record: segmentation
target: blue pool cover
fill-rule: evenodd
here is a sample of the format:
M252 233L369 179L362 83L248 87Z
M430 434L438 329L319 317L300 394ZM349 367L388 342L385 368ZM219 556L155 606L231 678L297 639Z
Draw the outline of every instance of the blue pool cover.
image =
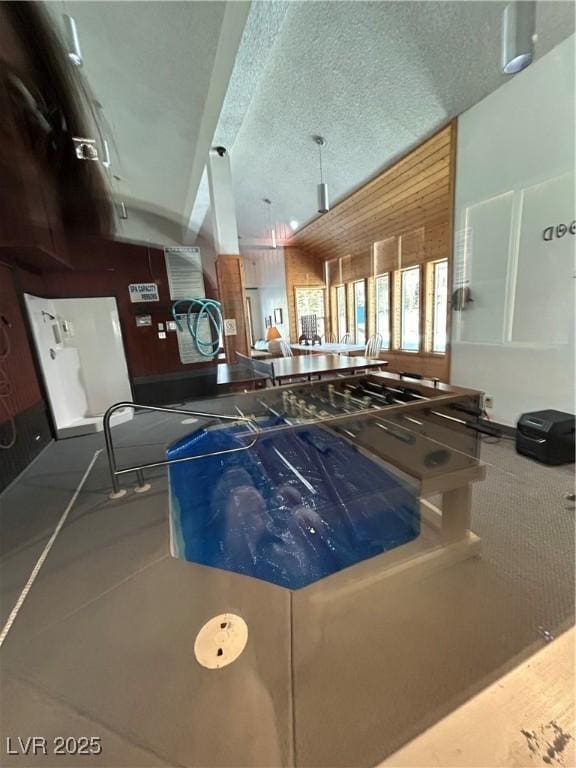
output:
M409 542L418 536L420 528L419 502L415 489L360 452L333 431L317 426L303 426L289 429L269 427L249 450L169 466L172 543L174 553L187 560L251 576L291 589L298 589L349 566ZM182 458L246 445L254 437L241 426L207 430L201 429L173 444L168 451L168 458Z

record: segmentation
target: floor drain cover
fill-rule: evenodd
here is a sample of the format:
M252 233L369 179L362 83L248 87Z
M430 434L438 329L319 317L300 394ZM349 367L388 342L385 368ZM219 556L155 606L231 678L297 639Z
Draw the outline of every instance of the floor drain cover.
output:
M197 635L194 647L195 656L199 664L209 669L219 669L232 663L242 654L248 639L248 628L246 622L239 616L232 614L222 614L211 619L205 624Z

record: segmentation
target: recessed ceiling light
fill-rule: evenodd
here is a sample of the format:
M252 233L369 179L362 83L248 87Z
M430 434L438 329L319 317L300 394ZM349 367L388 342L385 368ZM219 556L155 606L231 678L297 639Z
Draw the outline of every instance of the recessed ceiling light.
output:
M289 223L290 228L294 231L298 228L299 224L297 220L292 219Z

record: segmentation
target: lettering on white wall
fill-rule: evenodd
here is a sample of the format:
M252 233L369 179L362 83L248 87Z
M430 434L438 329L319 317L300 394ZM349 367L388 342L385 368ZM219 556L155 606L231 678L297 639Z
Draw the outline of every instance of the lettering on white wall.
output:
M568 233L572 235L576 235L576 219L569 224L569 225L562 223L555 225L551 225L545 228L542 234L543 240L548 242L554 239L559 239L563 237Z

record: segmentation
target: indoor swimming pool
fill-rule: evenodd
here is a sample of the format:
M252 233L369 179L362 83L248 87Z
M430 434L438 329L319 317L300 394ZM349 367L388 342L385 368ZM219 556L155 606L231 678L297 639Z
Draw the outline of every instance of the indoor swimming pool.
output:
M367 456L334 431L325 427L305 425L288 429L280 422L267 422L251 449L170 465L170 489L172 553L189 561L247 575L291 589L298 589L357 563L413 541L420 533L420 515L417 489L388 468ZM168 452L169 460L240 448L246 444L246 429L240 426L198 430L172 445Z

